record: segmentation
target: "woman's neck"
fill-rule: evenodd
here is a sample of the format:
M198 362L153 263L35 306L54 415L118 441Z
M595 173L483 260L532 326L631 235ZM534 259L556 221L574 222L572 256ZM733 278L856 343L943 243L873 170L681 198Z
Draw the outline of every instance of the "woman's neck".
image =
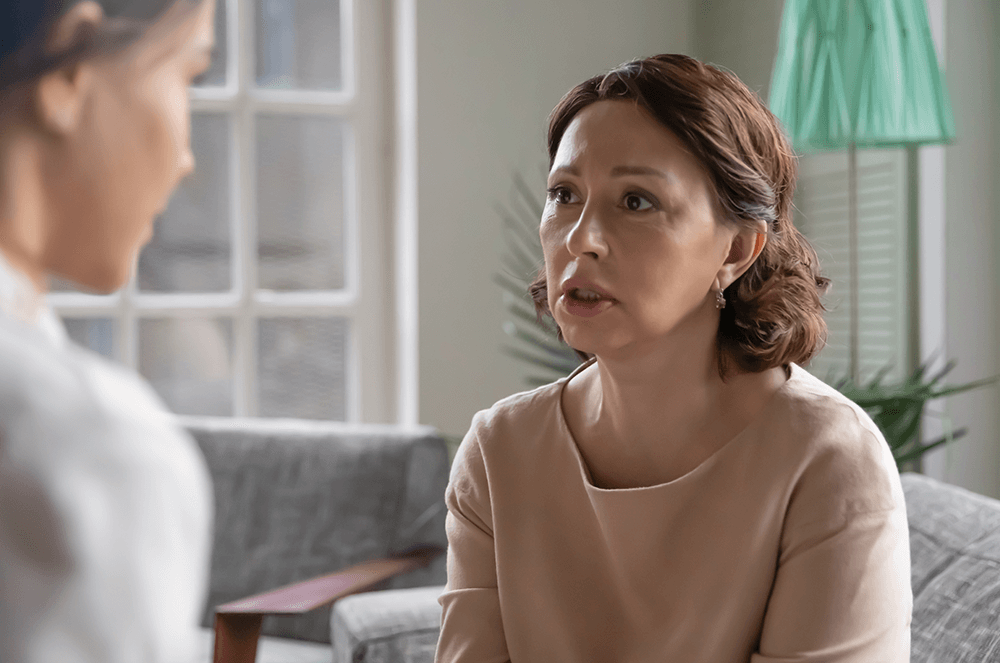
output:
M664 439L689 440L713 418L718 416L717 408L726 386L718 372L715 349L715 337L694 340L688 339L681 343L626 358L598 358L596 379L592 381L590 401L598 407L592 409L595 427L614 439L641 446L648 444L662 445Z
M760 373L732 372L724 381L719 375L714 333L701 333L626 355L600 358L567 385L567 398L572 399L571 433L591 451L591 460L604 464L605 471L617 466L622 476L673 477L678 470L698 463L733 438L756 418L766 403L785 381L784 371L778 368Z
M45 228L44 194L38 150L14 128L0 144L0 250L9 265L28 279L39 296L44 295L47 290L46 271L42 263ZM3 127L5 131L10 129L9 125Z

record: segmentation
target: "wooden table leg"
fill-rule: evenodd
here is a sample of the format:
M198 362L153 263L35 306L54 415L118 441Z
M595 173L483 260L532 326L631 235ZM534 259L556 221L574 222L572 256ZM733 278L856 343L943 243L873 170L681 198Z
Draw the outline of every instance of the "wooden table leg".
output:
M249 613L234 613L222 614L216 613L214 627L215 637L213 663L254 663L262 621L262 615Z

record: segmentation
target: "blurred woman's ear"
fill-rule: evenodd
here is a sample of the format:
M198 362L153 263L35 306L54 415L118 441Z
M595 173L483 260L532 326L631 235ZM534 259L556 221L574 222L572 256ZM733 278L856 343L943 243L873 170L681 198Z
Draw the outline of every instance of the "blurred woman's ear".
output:
M58 53L68 50L80 37L83 31L95 28L100 24L104 17L103 7L93 0L83 0L74 5L57 20L46 42L46 49L52 53Z
M87 61L77 61L47 73L36 82L34 98L37 119L45 130L61 136L72 132L78 124L81 109L91 78ZM57 53L67 50L79 39L82 32L96 28L104 18L102 7L92 0L84 0L75 5L57 21L46 47L50 52Z

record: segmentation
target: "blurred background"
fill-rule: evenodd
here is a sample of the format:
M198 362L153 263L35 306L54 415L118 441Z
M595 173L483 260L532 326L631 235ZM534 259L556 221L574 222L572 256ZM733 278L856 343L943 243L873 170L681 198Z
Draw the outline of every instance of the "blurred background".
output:
M118 295L96 298L55 282L50 297L76 341L138 369L178 414L291 417L430 425L461 437L475 412L525 387L531 367L504 354L506 310L495 279L506 247L498 208L513 199L515 176L543 198L546 115L570 86L625 61L662 52L681 52L727 68L767 101L782 15L782 0L507 0L499 3L451 0L219 0L215 64L192 93L195 174L179 188L140 259L132 283ZM1000 5L993 0L926 0L927 16L955 114L956 138L950 145L922 147L910 158L902 148L858 152L860 325L857 341L862 379L885 366L898 379L921 360L958 361L948 380L962 383L1000 373L1000 137L996 131L1000 109ZM835 287L828 298L831 343L809 368L820 377L845 373L851 332L847 317L846 153L837 151L802 157L796 222L813 242ZM934 438L953 423L969 428L967 436L924 457L926 474L1000 498L1000 389L994 385L933 403L922 434Z

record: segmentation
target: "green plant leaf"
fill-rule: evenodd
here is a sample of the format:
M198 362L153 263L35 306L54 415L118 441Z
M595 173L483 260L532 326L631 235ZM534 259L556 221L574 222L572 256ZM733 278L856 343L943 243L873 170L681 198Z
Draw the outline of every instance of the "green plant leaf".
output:
M932 442L923 445L918 447L912 451L894 457L898 466L917 459L929 451L941 445L962 437L967 433L967 429L961 428Z
M892 367L885 366L863 385L856 385L847 376L839 379L829 375L826 381L867 411L881 431L892 451L898 466L917 459L925 452L961 435L952 434L930 443L921 444L919 438L920 424L924 416L925 405L929 401L997 383L997 377L956 385L937 386L956 364L953 359L928 377L930 365L936 360L932 357L917 367L909 376L896 383L884 383L885 378Z
M533 305L529 304L523 300L513 300L505 307L507 312L524 323L527 323L531 328L536 329L543 333L554 341L557 341L556 332L554 325L548 323L546 317L540 320L534 310Z
M513 276L503 273L495 273L492 280L503 289L512 295L515 300L523 302L527 305L529 303L528 295L525 284L517 282Z
M528 234L518 222L514 219L509 211L498 205L497 210L503 221L503 236L509 250L517 252L518 260L529 270L536 270L541 263L539 259L541 248L537 236L537 228L534 235Z
M544 205L537 202L536 196L532 189L520 174L515 173L512 178L516 190L519 194L517 200L524 204L527 208L534 222L528 225L529 229L533 227L537 234L537 223L541 219L544 209ZM525 220L529 218L526 214L520 217Z
M521 341L528 345L530 349L537 349L552 358L559 360L565 360L572 361L576 355L573 350L564 344L553 339L551 341L545 338L541 338L533 333L510 324L503 330L511 337Z
M951 386L931 392L931 399L935 399L960 393L985 386L988 386L997 382L1000 376L992 377L960 385Z
M528 363L538 368L545 368L560 376L564 376L571 372L579 364L578 360L575 364L568 361L558 361L533 355L518 348L514 348L509 346L501 346L501 351L512 357Z

